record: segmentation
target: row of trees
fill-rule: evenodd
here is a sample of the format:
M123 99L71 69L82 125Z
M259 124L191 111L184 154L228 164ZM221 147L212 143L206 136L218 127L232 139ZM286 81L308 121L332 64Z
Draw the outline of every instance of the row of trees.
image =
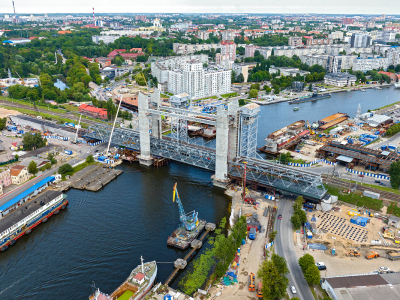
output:
M261 266L257 273L258 277L262 279L262 291L263 299L280 299L285 298L287 288L289 284L288 278L286 277L289 271L286 260L282 257L274 253L273 253L270 259L263 261Z
M215 231L215 238L209 238L208 245L209 247L197 258L193 262L192 270L188 272L179 284L183 291L187 294L191 295L200 288L206 281L213 267L215 267L215 277L222 277L227 270L235 255L237 247L241 244L242 239L246 239L247 224L246 219L243 215L230 230L229 236L226 235L225 226L226 228L226 218L222 219L218 227Z
M291 222L295 230L300 229L301 224L306 222L307 221L307 217L305 212L302 208L304 200L302 196L298 196L300 197L297 197L293 205L294 211L294 213L292 217L291 218Z
M309 284L319 284L321 279L320 272L318 268L315 264L315 261L313 256L309 254L306 254L300 258L298 262L303 272L304 276L306 280Z

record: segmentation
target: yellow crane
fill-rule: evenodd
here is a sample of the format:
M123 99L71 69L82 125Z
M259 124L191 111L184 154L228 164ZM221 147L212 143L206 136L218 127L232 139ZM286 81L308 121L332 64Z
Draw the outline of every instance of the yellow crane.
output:
M307 121L307 126L309 130L311 135L314 135L315 133L311 128L311 127L308 120Z
M14 72L18 75L21 80L22 84L25 84L25 82L18 73L17 71Z

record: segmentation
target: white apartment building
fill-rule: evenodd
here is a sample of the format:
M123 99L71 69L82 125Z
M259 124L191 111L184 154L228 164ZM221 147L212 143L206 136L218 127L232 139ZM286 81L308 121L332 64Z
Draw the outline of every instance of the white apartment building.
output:
M205 40L209 39L210 33L208 31L202 30L204 31L199 31L198 34L198 38L204 40Z
M378 31L377 34L376 39L377 41L386 43L389 42L393 42L395 41L395 37L397 32L393 31Z
M224 94L230 92L231 88L231 70L227 70L221 67L215 68L204 68L203 65L204 62L198 59L187 59L184 62L180 63L180 67L173 68L167 71L168 73L168 80L165 84L168 92L175 94L187 93L193 99L216 95L219 94ZM156 69L153 76L156 76ZM154 69L158 68L154 65ZM153 63L152 68L153 70Z
M343 32L341 31L337 31L330 33L328 36L329 39L338 40L336 39L342 40L343 38Z
M217 49L221 48L221 44L189 44L173 43L173 51L174 53L183 55L192 54L198 51L205 50Z
M296 46L301 46L303 44L302 41L302 37L296 36L290 36L288 40L288 45L291 46L298 47Z
M229 60L234 61L236 57L236 45L234 42L230 41L222 41L221 44L221 54L223 57L227 57Z
M254 57L254 54L255 50L259 49L261 47L252 44L248 44L247 46L246 44L245 51L245 57Z
M345 73L329 73L325 75L324 79L324 83L330 85L341 87L354 85L357 79L355 75L353 75Z
M379 57L358 58L354 59L353 64L353 71L360 71L364 72L375 69L377 70L382 67L386 71L389 65L389 60L390 59L381 57L377 56Z
M228 41L233 41L235 37L236 31L231 29L227 29L229 30L221 31L221 34L222 40L226 41L230 40Z
M112 43L119 38L121 37L119 36L108 36L104 35L100 36L94 35L96 36L92 36L92 41L97 44L101 41L102 41L106 44Z

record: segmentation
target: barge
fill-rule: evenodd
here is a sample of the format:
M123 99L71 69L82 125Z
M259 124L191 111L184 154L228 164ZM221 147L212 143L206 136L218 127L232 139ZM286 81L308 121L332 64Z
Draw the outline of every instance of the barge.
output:
M141 264L139 265L132 271L127 279L110 295L106 294L102 292L98 289L90 296L89 295L89 300L117 300L121 299L128 300L138 300L143 298L152 288L156 278L157 274L157 266L156 261L148 262L143 264L143 259L141 256Z
M0 251L4 251L8 249L9 246L14 245L19 238L30 233L37 226L41 223L45 223L48 219L50 217L59 213L59 212L67 207L68 201L65 194L57 191L49 190L38 197L27 202L0 220Z
M314 93L311 97L303 98L297 98L291 101L289 101L289 104L294 104L306 102L310 101L314 101L329 98L331 98L331 96L330 94L326 94L320 95L316 93Z
M179 208L180 220L183 223L167 238L167 245L179 248L184 249L188 248L192 241L198 237L200 233L204 230L206 224L206 220L198 220L198 214L195 210L187 214L185 212L182 205L177 188L177 183L174 184L173 191L173 202L177 202Z

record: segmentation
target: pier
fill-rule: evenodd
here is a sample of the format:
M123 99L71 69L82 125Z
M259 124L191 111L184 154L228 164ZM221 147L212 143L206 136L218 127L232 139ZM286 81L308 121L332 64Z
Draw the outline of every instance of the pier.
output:
M174 263L175 270L174 268L174 270L165 282L166 283L163 284L168 285L177 274L179 270L182 270L186 268L188 260L190 259L196 250L201 248L203 244L203 241L210 231L214 231L216 227L216 225L212 223L207 223L206 226L206 231L202 234L198 240L196 239L191 242L191 246L192 248L190 252L182 259L177 259Z

